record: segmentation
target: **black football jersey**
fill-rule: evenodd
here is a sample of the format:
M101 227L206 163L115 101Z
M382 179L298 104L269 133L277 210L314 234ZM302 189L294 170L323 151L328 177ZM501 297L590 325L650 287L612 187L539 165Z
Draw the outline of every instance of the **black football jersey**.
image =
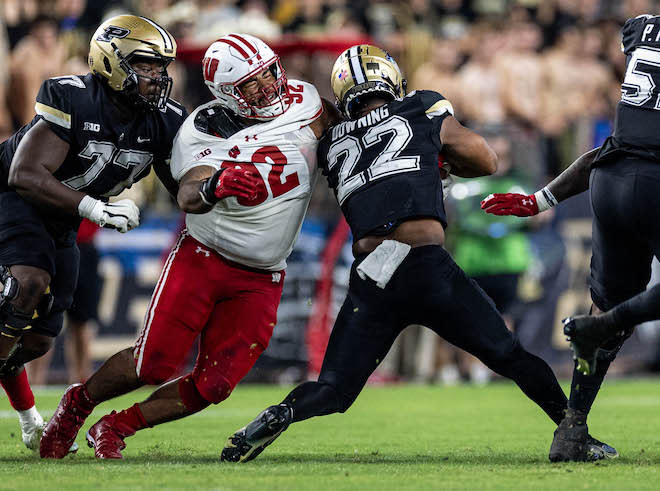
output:
M356 120L345 121L330 129L323 137L318 148L319 164L331 187L351 228L355 242L366 235L385 235L406 219L421 217L436 218L446 227L446 219L438 161L442 146L440 139L440 128L445 118L454 113L451 104L441 95L432 91L414 91L405 97L382 106Z
M187 115L185 108L176 102L169 99L163 110L143 110L130 106L123 106L102 80L91 74L83 76L66 76L49 79L44 82L37 96L35 107L36 117L0 146L0 165L2 169L2 185L6 185L9 167L17 147L25 133L41 118L47 122L51 130L70 145L70 149L64 161L54 174L57 179L70 188L84 192L95 198L114 196L148 174L152 165L161 168L168 165L173 139Z
M613 135L607 139L598 155L598 160L603 161L620 154L631 154L647 159L660 161L660 90L660 16L641 15L626 22L622 30L622 49L626 57L626 74L621 87L622 97L617 107Z

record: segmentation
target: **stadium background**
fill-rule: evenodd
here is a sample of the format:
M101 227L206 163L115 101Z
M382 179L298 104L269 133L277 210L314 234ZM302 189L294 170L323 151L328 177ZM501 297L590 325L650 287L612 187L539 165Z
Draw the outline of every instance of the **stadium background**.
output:
M289 79L303 79L314 83L323 97L332 99L328 73L338 53L357 42L370 42L386 48L401 63L411 89L433 89L453 102L458 120L485 135L500 157L501 169L493 179L455 180L448 186L446 203L450 213L447 247L466 271L497 291L508 322L528 349L547 359L560 375L568 375L573 365L561 332L561 317L587 311L590 304L588 285L591 222L587 195L578 197L534 219L497 218L483 215L477 204L487 193L514 190L532 192L550 180L579 154L598 145L609 133L625 64L620 48L620 27L627 17L659 11L656 0L413 0L406 2L379 0L200 0L180 1L158 0L3 0L0 7L0 75L0 137L5 138L33 117L34 98L42 80L51 76L87 72L85 60L90 34L103 18L124 12L148 16L168 28L179 41L179 58L170 71L175 80L174 97L191 109L212 97L202 83L200 62L207 44L227 32L246 32L265 38L281 56ZM343 298L351 259L349 234L324 180L320 177L298 242L290 259L275 337L247 380L292 383L317 372L333 318ZM142 208L142 226L125 235L102 229L94 238L100 252L103 283L96 336L91 349L96 364L134 341L165 256L183 219L157 180L151 177L130 189L130 195ZM421 327L408 328L372 381L455 382L462 379L484 383L490 376L478 363L452 351ZM615 363L610 373L623 375L660 369L660 327L650 324L638 329ZM45 383L62 383L67 381L60 340Z

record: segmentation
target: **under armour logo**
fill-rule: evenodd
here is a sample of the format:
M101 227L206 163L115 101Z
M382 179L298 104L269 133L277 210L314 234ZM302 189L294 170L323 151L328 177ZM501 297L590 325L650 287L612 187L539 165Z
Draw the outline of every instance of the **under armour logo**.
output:
M528 199L522 199L522 204L526 206L530 206L533 205L533 201L531 199L527 200Z
M236 158L240 153L238 146L234 146L228 153L231 158ZM248 136L247 138L246 136L246 142L247 140ZM256 139L256 136L255 137Z
M210 257L210 253L209 251L204 249L200 246L197 246L195 253L203 253L206 257Z
M256 134L252 136L248 135L245 136L245 141L248 142L251 138L255 140L257 140L257 136Z
M279 283L281 279L281 273L279 272L276 272L272 273L272 282L275 283Z

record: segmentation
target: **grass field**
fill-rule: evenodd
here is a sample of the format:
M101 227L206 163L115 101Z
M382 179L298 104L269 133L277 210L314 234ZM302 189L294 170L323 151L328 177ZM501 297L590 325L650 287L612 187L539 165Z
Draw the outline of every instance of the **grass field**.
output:
M484 388L460 387L395 386L367 388L348 413L309 420L292 426L256 460L247 464L225 464L218 461L219 451L228 435L251 419L265 406L279 401L289 390L280 387L240 386L229 400L193 417L140 432L128 439L123 462L94 461L92 450L86 447L83 434L87 427L108 411L123 408L147 395L143 391L98 407L77 439L81 447L77 455L60 461L41 461L22 446L18 422L5 398L0 403L0 489L138 489L311 490L322 490L531 489L565 490L582 489L660 489L660 379L606 382L590 418L591 433L615 445L623 457L611 462L552 464L546 459L554 425L510 383L497 383ZM36 391L37 405L45 416L52 414L61 394L61 389Z

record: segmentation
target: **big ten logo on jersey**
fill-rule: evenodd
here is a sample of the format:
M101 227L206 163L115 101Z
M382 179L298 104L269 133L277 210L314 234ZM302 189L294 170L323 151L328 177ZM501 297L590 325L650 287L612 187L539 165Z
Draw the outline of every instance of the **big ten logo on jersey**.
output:
M300 179L297 171L293 168L289 171L285 172L288 160L285 154L276 146L264 146L255 151L251 157L250 162L237 162L225 161L221 163L221 168L239 167L248 170L257 176L261 177L257 186L257 191L255 199L248 199L241 197L237 198L238 203L244 206L256 206L266 201L270 195L274 199L287 193L300 185ZM240 148L235 147L231 150L236 155L240 154ZM265 172L259 172L261 168Z
M100 130L100 124L97 123L85 122L84 121L84 125L83 130L86 131L99 132Z
M194 160L197 161L206 156L210 155L212 152L213 151L209 148L205 148L205 149L198 153L194 156Z

